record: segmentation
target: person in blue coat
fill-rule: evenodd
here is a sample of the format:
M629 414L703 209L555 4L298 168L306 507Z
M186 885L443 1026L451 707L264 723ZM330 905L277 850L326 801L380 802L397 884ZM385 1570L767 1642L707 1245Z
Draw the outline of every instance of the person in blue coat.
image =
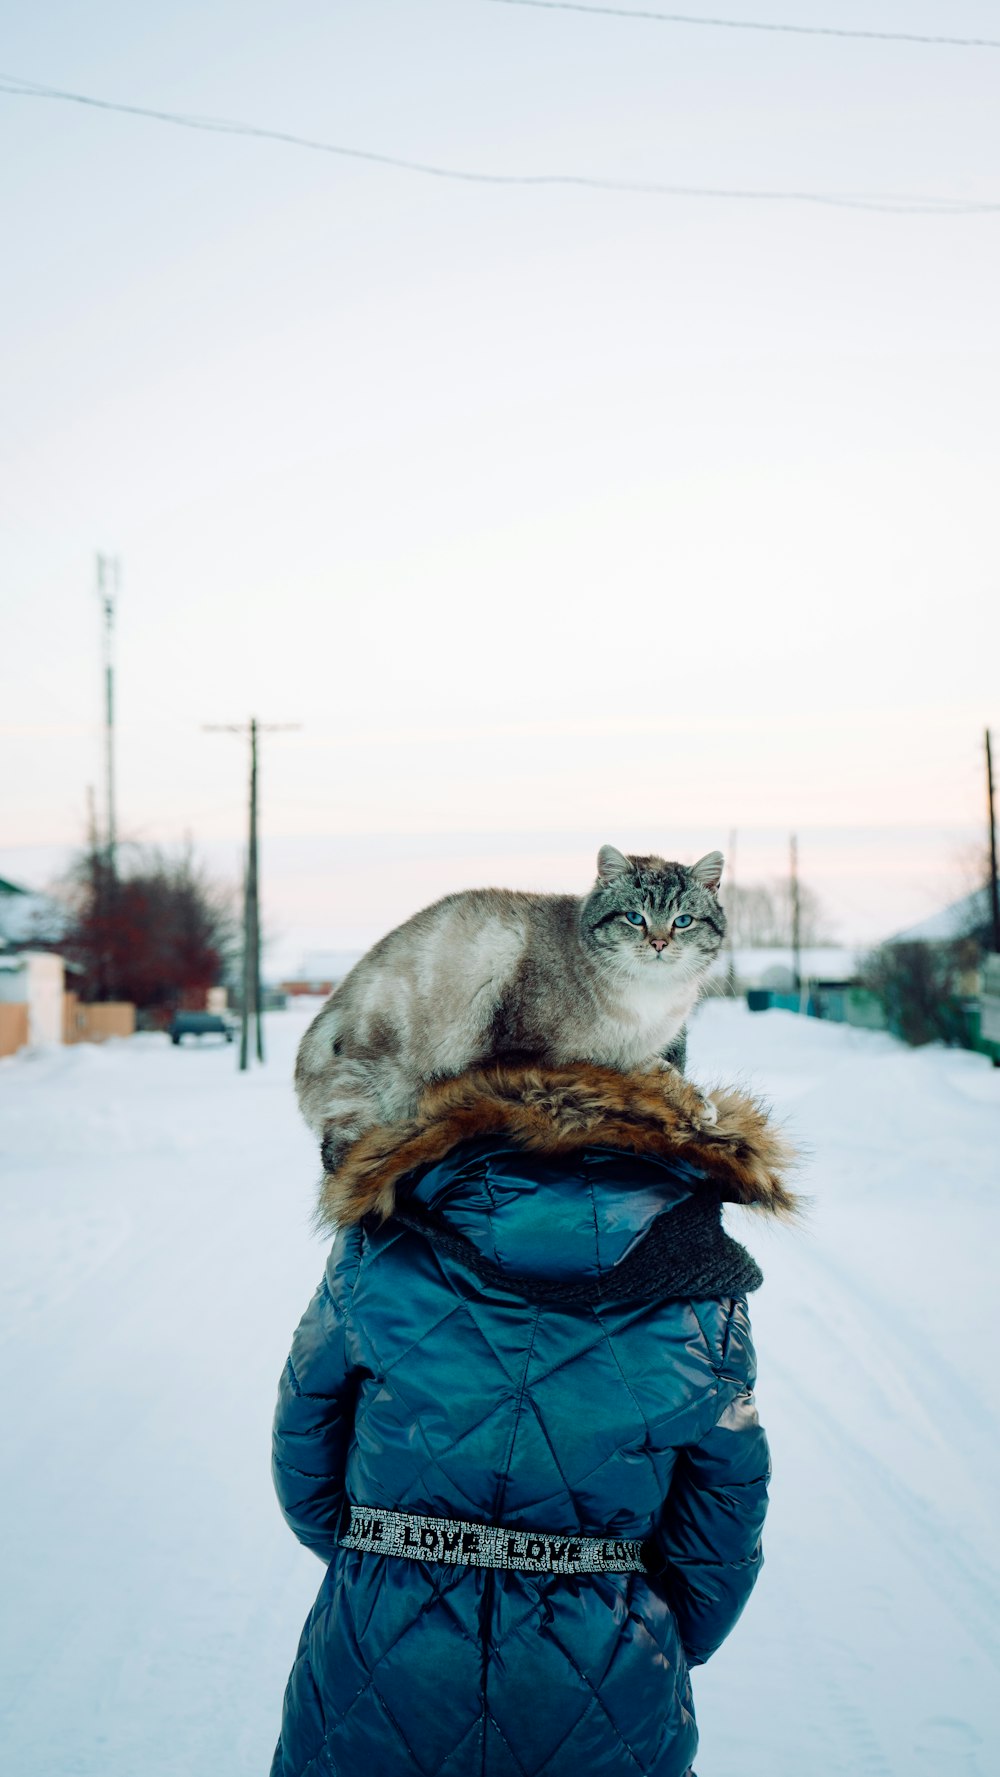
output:
M759 1574L770 1456L754 1403L755 1360L745 1296L762 1281L754 1260L722 1227L727 1200L788 1216L795 1202L784 1181L789 1153L760 1105L737 1093L713 1093L717 1122L708 1124L703 1098L673 1073L624 1075L586 1067L495 1066L432 1087L411 1123L367 1134L323 1182L320 1221L337 1229L323 1279L297 1330L280 1384L273 1439L273 1478L287 1524L326 1566L288 1681L273 1777L686 1777L698 1746L690 1670L710 1658L738 1619Z

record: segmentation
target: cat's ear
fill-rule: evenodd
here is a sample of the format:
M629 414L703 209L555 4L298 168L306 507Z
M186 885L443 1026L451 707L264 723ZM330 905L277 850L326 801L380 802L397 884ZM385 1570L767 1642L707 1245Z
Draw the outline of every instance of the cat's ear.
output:
M632 867L627 857L611 845L605 845L599 850L597 863L598 871L598 882L604 886L619 877L631 873Z
M713 851L698 860L691 868L691 874L700 885L708 889L714 894L718 893L724 862L723 854L718 851Z

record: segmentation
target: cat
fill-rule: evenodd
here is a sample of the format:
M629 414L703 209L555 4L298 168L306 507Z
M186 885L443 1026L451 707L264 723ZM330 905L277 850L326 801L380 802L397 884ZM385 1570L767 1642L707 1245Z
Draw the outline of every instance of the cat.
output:
M713 851L691 866L643 855L626 855L607 844L599 850L597 882L584 897L488 889L454 893L419 912L377 942L340 982L301 1040L296 1063L296 1088L304 1119L321 1141L324 1166L332 1173L346 1150L372 1127L401 1121L412 1115L422 1091L433 1081L496 1061L590 1062L627 1071L685 1066L685 1025L723 940L726 918L717 899L724 857ZM714 1106L703 1100L705 1119L714 1119Z

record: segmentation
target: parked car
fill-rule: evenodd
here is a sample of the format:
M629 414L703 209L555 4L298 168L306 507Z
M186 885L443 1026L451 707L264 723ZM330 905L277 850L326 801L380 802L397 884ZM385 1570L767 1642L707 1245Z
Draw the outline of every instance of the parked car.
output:
M225 1014L203 1011L176 1011L168 1027L168 1033L174 1045L180 1045L184 1036L221 1035L226 1042L233 1042L233 1026L231 1021Z

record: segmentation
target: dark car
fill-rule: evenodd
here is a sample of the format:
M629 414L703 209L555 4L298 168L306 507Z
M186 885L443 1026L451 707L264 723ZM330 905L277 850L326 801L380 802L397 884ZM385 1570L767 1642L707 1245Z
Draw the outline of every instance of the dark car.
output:
M233 1029L230 1020L223 1014L204 1011L178 1011L173 1016L167 1031L174 1045L180 1045L183 1036L221 1035L227 1043L233 1041Z

